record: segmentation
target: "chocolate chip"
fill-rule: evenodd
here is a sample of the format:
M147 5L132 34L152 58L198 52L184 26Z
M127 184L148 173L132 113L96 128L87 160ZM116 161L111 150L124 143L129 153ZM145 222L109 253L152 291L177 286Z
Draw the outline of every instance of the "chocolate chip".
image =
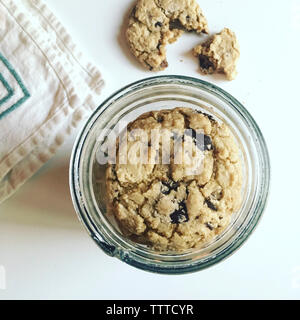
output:
M179 183L175 182L171 180L172 181L164 182L166 181L162 181L162 191L161 191L164 195L168 195L172 192L170 191L177 191L178 187L179 187Z
M216 121L213 116L210 115L199 110L196 111L196 112L205 116L211 121L213 122L217 122Z
M160 123L161 123L165 120L164 119L162 116L158 116L157 118L157 122Z
M196 145L201 151L209 151L213 150L213 146L211 138L209 136L202 133L198 133L193 129L187 129L189 130L185 130L184 136L190 136L193 140L193 141Z
M223 197L224 196L223 191L220 186L220 189L217 190L213 192L210 196L211 199L217 200L221 200Z
M195 139L197 138L197 134L195 130L193 129L187 129L186 131L185 129L184 135L186 136L193 137L191 138Z
M157 46L157 50L159 50L159 52L162 44L161 40L160 39Z
M214 66L212 62L211 62L207 56L203 55L200 54L199 56L199 60L200 66L202 69L206 69L208 70L209 68L213 68Z
M134 7L131 12L131 16L133 16L134 17L136 13L137 8L135 7Z
M170 29L173 30L175 29L180 30L187 31L185 27L182 24L179 19L175 19L175 20L170 21Z
M210 209L214 211L218 211L218 208L208 199L206 199L205 202Z
M159 22L156 22L155 27L157 28L158 27L162 27L163 26L161 22L157 21Z
M205 135L204 136L204 150L209 150L207 151L213 150L213 146L212 141L210 137L211 136Z
M210 223L207 223L205 224L207 228L211 230L211 231L215 229L214 228Z
M172 225L173 224L177 224L187 222L189 221L189 217L187 212L187 208L185 202L183 201L179 203L179 209L174 211L170 216Z

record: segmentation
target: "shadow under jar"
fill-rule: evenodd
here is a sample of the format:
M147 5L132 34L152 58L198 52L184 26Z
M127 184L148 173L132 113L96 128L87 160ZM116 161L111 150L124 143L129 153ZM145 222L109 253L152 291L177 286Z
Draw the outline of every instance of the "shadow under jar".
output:
M96 110L87 122L77 139L73 151L70 168L70 185L73 202L79 218L91 236L101 249L111 256L115 257L135 267L152 272L170 274L180 274L198 271L213 265L228 257L241 246L251 233L257 224L264 210L268 196L270 179L270 166L267 148L261 132L254 120L245 108L233 97L221 89L209 83L197 79L180 76L162 76L142 80L123 88L108 99ZM242 204L239 211L233 214L230 225L218 236L201 248L175 252L158 252L145 245L134 242L121 233L112 214L107 214L106 181L106 164L100 165L97 156L99 152L108 142L108 130L119 132L141 115L149 111L173 109L177 107L184 107L191 108L212 116L216 121L225 123L231 130L239 147L243 171Z

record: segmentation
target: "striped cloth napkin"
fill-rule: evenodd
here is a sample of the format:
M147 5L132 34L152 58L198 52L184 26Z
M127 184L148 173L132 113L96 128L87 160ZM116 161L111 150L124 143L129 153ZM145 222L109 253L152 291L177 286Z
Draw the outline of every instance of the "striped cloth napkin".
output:
M103 81L99 70L83 57L64 28L56 18L40 0L0 0L0 203L9 197L24 183L48 160L54 155L57 149L71 132L99 103L99 97Z

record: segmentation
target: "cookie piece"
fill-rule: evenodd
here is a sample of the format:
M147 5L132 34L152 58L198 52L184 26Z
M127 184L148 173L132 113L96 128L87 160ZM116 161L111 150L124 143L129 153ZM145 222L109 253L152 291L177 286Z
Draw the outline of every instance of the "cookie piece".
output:
M135 241L148 245L157 250L168 250L177 251L204 246L227 227L231 219L231 215L240 208L241 200L242 176L242 167L239 149L229 128L224 124L220 124L209 115L187 108L175 108L177 109L148 112L128 125L126 143L117 140L117 160L126 157L127 163L118 161L114 164L109 164L106 173L106 183L109 202L108 206L112 211L124 234ZM144 162L138 162L137 158L145 156Z
M207 22L199 6L195 0L138 0L129 19L129 24L126 33L127 39L132 52L144 66L150 70L157 71L165 69L168 65L166 58L166 45L175 41L181 36L184 31L194 31L198 33L208 33Z
M237 74L237 62L240 56L240 51L238 42L235 33L228 28L224 28L221 32L215 35L205 43L198 46L194 48L193 52L195 56L199 58L200 69L203 74L224 73L228 80L234 80Z

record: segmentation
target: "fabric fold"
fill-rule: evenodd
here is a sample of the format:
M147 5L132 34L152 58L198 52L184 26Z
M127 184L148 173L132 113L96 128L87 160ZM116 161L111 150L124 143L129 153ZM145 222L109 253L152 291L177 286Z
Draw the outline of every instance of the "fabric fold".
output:
M41 0L0 0L0 203L6 199L12 194L24 183L46 162L52 157L65 139L94 108L98 107L103 80L100 72L78 49L65 29L53 14Z

